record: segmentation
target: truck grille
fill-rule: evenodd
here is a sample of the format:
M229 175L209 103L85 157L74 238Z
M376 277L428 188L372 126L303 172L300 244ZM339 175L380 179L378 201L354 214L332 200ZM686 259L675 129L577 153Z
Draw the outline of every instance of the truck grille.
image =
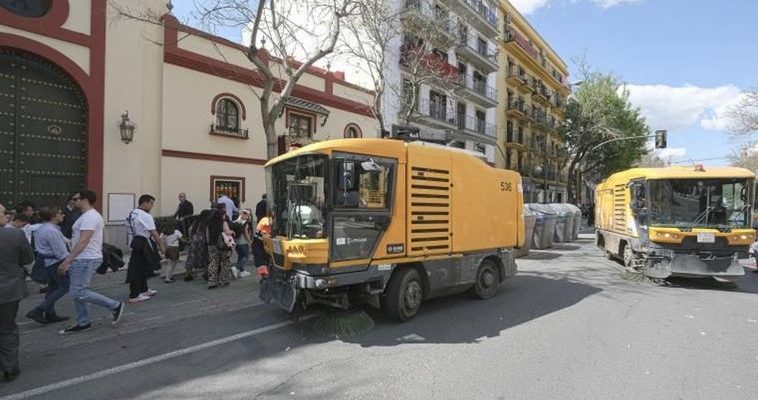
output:
M409 187L410 206L408 212L410 247L409 255L449 253L451 247L450 238L450 172L446 170L412 166Z

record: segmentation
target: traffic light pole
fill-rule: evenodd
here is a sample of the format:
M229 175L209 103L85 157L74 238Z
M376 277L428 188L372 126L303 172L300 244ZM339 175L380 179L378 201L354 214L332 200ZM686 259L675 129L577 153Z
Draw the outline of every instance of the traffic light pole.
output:
M626 137L610 139L599 144L592 148L588 153L590 153L605 145L609 143L626 140L640 139L645 138L654 138L657 136L655 135L642 135L640 136Z

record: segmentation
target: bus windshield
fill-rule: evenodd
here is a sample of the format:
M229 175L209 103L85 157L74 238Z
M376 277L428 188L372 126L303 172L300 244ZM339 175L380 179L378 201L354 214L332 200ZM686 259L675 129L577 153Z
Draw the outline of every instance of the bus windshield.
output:
M273 217L272 228L272 235L293 238L309 239L326 237L326 209L325 205L326 193L325 177L328 164L328 156L320 154L311 154L291 158L270 166L266 169L267 191Z
M649 222L654 225L687 228L701 227L721 229L744 228L749 226L749 220L752 194L750 188L750 182L746 179L724 178L720 179L687 179L653 180L648 181L650 193L650 205Z

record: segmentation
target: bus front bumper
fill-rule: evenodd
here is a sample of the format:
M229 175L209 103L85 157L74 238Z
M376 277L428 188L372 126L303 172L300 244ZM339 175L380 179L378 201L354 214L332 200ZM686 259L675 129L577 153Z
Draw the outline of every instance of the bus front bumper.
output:
M746 273L735 255L727 255L718 256L708 253L703 253L685 254L669 251L668 254L659 254L648 258L649 265L646 275L655 278L663 279L674 276L685 277L710 277L729 278L742 276Z

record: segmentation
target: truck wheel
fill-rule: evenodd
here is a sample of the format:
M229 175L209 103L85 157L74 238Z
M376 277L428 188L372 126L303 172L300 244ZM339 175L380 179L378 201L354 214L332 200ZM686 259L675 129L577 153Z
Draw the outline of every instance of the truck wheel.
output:
M498 267L494 261L489 259L483 260L478 269L475 283L471 290L471 294L480 299L487 299L492 297L496 294L499 283L499 271Z
M417 270L413 268L404 268L397 271L391 279L388 285L384 307L388 317L397 321L404 322L413 318L419 311L423 298L423 289L419 275Z

